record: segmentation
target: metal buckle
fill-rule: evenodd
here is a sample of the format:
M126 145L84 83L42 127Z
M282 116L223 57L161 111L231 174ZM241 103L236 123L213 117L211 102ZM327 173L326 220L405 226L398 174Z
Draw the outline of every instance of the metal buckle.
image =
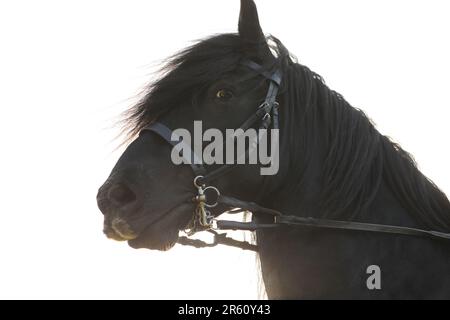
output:
M196 198L194 199L198 202L204 202L205 206L208 208L212 208L217 207L218 203L218 200L220 196L221 195L219 190L215 187L211 186L206 187L206 185L204 184L199 184L198 181L203 178L205 177L201 176L197 176L194 180L194 185L198 190L198 194ZM209 204L205 193L207 190L212 190L216 192L216 199L214 203L213 204Z
M206 185L199 183L203 176L197 176L194 180L194 185L197 189L197 195L192 199L197 205L194 212L192 219L187 230L185 230L186 234L192 235L199 231L210 230L216 228L214 221L214 217L208 209L209 208L215 208L218 204L218 200L220 196L220 192L216 187L210 186L206 187ZM216 192L217 197L214 203L210 204L207 201L205 191L212 190Z
M200 185L198 184L198 180L201 179L205 178L203 177L205 176L198 176L194 178L194 185L197 189L201 188L205 186L204 184Z
M257 110L261 109L267 106L269 106L269 103L266 101L264 101L258 108Z

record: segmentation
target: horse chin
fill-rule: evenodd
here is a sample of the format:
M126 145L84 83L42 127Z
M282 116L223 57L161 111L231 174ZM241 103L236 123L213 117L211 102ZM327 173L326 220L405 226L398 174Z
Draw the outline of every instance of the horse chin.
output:
M137 238L128 241L129 246L135 249L146 249L164 251L168 251L177 243L179 231L185 228L189 221L193 209L191 204L183 204L168 212L163 218L152 224L142 231Z
M132 240L128 240L128 244L131 248L138 249L146 249L163 251L167 251L171 249L175 245L178 240L178 230L172 230L159 233L151 231L152 232L147 232L148 229L138 237Z

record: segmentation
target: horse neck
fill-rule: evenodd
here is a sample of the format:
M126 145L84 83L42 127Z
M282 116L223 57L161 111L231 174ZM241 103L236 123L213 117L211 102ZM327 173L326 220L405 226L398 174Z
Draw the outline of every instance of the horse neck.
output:
M289 181L285 181L284 186L275 191L270 194L264 194L262 204L279 211L287 215L292 215L306 217L322 218L320 205L322 201L320 197L322 185L318 176L313 170L308 173L308 179L302 183L302 187L298 188L292 187L293 183ZM403 207L385 181L383 180L378 190L375 198L369 207L367 211L359 213L354 220L370 223L415 227L421 227L411 216L405 208ZM348 220L338 217L331 216L330 219L339 220Z
M284 179L275 179L272 183L273 188L268 191L261 194L260 197L262 205L275 209L285 214L301 216L319 217L318 214L318 203L322 187L320 176L321 161L317 161L312 168L304 173L301 183L292 180L294 176L288 173L283 175Z

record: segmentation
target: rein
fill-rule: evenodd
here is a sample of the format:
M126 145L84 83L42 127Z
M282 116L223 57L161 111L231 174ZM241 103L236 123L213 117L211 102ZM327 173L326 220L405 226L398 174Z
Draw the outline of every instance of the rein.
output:
M228 230L255 231L261 229L279 228L289 226L367 232L402 235L450 240L450 233L406 227L347 221L332 220L286 215L278 211L260 206L257 204L222 195L216 187L209 185L211 181L217 179L236 167L236 164L226 164L213 171L208 172L195 153L191 151L190 159L186 159L190 164L195 176L194 185L197 189L197 195L193 200L197 205L190 223L186 231L187 237L180 237L178 243L198 248L213 247L220 244L240 248L244 250L258 251L258 247L248 242L240 241L227 237L227 233L219 233L214 230ZM282 73L280 69L270 72L260 65L252 61L246 60L241 63L271 82L264 102L257 108L256 112L245 121L239 128L244 131L252 127L259 121L259 129L267 129L272 125L273 129L279 129L279 119L278 110L279 106L276 100L282 79ZM218 220L208 211L220 204L229 209L228 213L232 214L249 211L254 215L263 214L274 217L271 223L241 222L222 220ZM156 133L175 148L180 148L183 143L172 131L162 123L154 122L142 130ZM214 235L214 241L210 243L188 238L194 234L205 230ZM259 140L252 141L245 153L245 157L257 147ZM209 190L216 194L214 201L209 201L205 193ZM187 146L189 151L191 146Z

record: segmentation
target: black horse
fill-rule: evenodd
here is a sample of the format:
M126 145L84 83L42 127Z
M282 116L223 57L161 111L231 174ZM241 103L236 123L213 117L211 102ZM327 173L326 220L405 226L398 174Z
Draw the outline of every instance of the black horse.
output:
M264 99L271 83L263 73L243 65L242 61L250 61L266 70L266 75L279 69L282 79L277 98L279 105L280 149L279 172L272 176L261 176L258 165L239 165L220 177L208 182L225 194L294 216L398 226L445 232L450 232L450 204L446 196L418 170L411 156L387 137L380 134L365 114L349 105L341 95L329 89L320 76L295 61L281 43L274 37L265 37L260 27L255 4L252 0L242 0L238 34L223 34L204 40L174 56L164 70L164 76L152 85L144 99L126 113L126 131L133 140L98 193L98 204L105 217L104 232L110 238L128 242L131 247L168 250L179 240L179 232L190 225L196 206L191 200L197 193L193 185L194 173L189 165L175 165L171 160L172 147L161 135L144 128L157 121L172 129L184 128L192 132L194 120L201 120L204 128L237 128L252 115ZM304 227L283 226L258 230L256 236L264 282L269 298L327 298L349 299L450 298L450 240L386 233ZM272 217L259 215L253 219L260 224L270 222ZM224 209L219 206L211 211L216 217Z

